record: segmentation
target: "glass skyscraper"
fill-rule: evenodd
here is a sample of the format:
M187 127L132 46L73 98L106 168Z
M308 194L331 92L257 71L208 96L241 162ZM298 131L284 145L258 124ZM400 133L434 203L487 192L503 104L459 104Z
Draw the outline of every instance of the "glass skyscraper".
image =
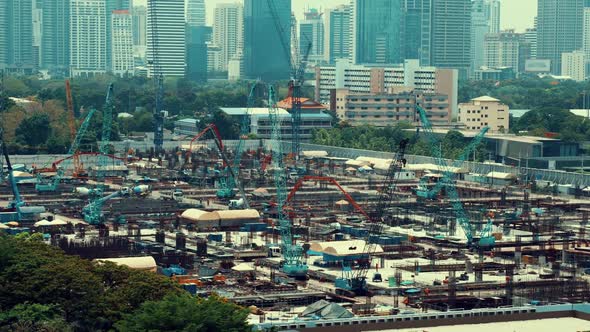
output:
M245 75L249 78L255 79L259 78L265 81L283 80L289 78L291 57L290 51L291 39L291 0L274 0L276 11L276 22L266 0L244 0L244 55ZM281 28L277 29L277 23ZM283 49L287 46L287 52ZM282 35L283 43L281 40Z
M355 63L400 63L403 55L401 41L401 25L402 13L401 0L354 0L352 3L353 37L354 39L352 56Z

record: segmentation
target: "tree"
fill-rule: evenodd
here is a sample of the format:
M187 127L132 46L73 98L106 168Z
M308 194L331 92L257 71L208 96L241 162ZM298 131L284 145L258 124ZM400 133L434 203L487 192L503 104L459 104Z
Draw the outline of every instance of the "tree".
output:
M23 120L18 127L16 131L17 140L21 143L31 146L38 146L45 143L51 134L50 119L47 114L41 114L37 113Z
M179 295L170 295L159 301L149 301L145 303L136 311L125 315L124 319L116 323L115 327L120 331L167 331L208 332L219 331L234 332L251 331L251 327L247 323L248 310L213 295L206 299L196 298L186 293Z

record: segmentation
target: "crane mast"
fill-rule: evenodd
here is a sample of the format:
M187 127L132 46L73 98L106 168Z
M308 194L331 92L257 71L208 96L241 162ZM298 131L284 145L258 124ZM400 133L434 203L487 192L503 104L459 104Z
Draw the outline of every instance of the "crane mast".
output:
M163 114L164 90L164 77L159 63L158 44L158 39L157 14L154 3L152 3L149 9L151 35L152 57L151 61L152 67L152 73L154 80L155 106L153 115L154 121L154 136L153 141L156 154L159 155L163 149L163 140L164 118ZM156 0L149 0L154 2Z
M294 242L292 234L292 225L284 209L287 198L286 169L283 160L283 151L281 139L281 120L278 115L274 88L270 85L269 92L269 116L272 127L271 135L272 157L273 172L276 190L277 215L281 237L281 247L284 260L282 267L283 272L291 277L300 278L306 278L308 267L303 260L304 256L304 252L302 247Z

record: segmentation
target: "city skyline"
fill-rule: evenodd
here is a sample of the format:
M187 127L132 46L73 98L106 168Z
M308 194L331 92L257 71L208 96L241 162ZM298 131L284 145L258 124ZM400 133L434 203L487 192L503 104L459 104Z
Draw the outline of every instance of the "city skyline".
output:
M526 28L532 28L534 24L534 18L537 13L537 0L501 0L501 30L514 29L518 32L524 32ZM335 7L342 4L349 4L351 0L293 0L292 3L293 10L298 20L303 18L304 9L308 7L325 9ZM207 19L207 24L211 25L213 22L214 9L216 4L238 2L243 3L243 0L205 0ZM134 1L134 5L145 5L147 0L138 0Z

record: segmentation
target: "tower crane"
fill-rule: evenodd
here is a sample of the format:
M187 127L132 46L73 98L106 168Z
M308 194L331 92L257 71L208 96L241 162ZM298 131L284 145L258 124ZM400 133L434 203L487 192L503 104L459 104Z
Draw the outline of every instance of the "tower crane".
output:
M371 256L376 252L378 245L370 242L373 236L381 234L385 224L383 219L387 206L389 206L393 200L397 184L396 180L406 162L405 155L406 148L409 141L408 139L402 139L399 144L398 149L388 169L386 178L382 189L379 196L376 208L370 216L371 218L368 227L368 231L365 237L365 244L362 252L364 257L359 263L357 269L353 269L354 261L343 261L342 276L334 281L337 289L342 290L348 293L353 293L357 295L367 295L369 294L366 282L366 277L371 264Z
M304 81L304 76L308 58L312 47L312 42L307 40L304 56L297 63L297 58L291 56L291 44L283 37L286 33L285 28L281 23L274 0L267 0L269 9L274 21L285 56L289 60L290 68L289 97L291 97L292 135L292 154L295 160L299 160L301 151L300 140L301 114L301 103L302 93L301 89ZM292 41L295 48L295 54L299 55L299 49L298 40L296 32L297 30L293 28L294 20L289 26L292 33Z
M471 223L461 201L455 185L451 171L445 159L442 158L442 153L439 142L435 134L433 133L432 126L425 110L418 105L416 105L423 128L430 145L433 151L433 156L437 164L447 175L442 177L440 180L442 187L446 188L449 199L457 220L464 232L467 242L467 247L475 247L479 249L490 248L495 245L495 238L491 236L492 228L491 219L481 232L477 241L475 241ZM488 131L484 126L483 134Z
M70 137L72 142L72 146L68 154L73 155L73 161L74 169L73 176L76 177L80 176L83 172L83 167L77 152L79 144L74 147L74 143L77 139L76 125L76 121L71 90L70 81L65 79L65 87L66 97L68 116L68 124L70 132ZM90 113L95 113L92 109Z
M271 135L272 157L273 172L276 190L277 215L281 237L281 248L284 260L282 265L282 269L284 273L291 277L299 278L306 278L308 269L307 265L304 261L304 251L301 245L296 244L292 235L292 225L284 209L287 198L286 170L283 161L283 149L281 139L281 120L278 116L278 110L276 104L274 87L269 86L269 115L272 128Z
M152 64L152 73L154 80L155 102L155 107L153 115L154 121L154 137L153 141L156 154L160 154L163 148L163 136L164 120L163 112L164 92L164 78L159 60L158 47L158 41L157 12L153 3L149 8L151 34L152 60L147 62Z

